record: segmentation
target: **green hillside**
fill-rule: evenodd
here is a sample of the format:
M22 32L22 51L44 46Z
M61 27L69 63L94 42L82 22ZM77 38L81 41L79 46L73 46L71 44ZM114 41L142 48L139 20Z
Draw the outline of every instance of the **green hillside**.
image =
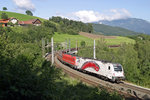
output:
M6 13L8 16L9 17L13 17L18 19L22 21L24 21L32 19L37 19L37 18L41 20L42 21L46 20L47 19L43 19L35 16L31 16L23 14L13 12L1 11L0 12L0 17L1 15L2 13ZM0 18L0 19L1 19L2 18Z
M54 41L57 43L62 43L66 42L67 39L69 42L69 38L71 42L71 47L75 47L76 45L76 40L78 43L80 47L80 42L83 41L87 42L85 43L91 46L93 43L93 39L88 38L80 35L73 35L65 34L61 34L55 33L54 36Z
M54 37L54 42L57 43L65 43L67 39L69 41L70 38L71 42L71 47L75 47L76 43L77 40L78 42L78 46L80 46L81 41L85 41L87 46L92 46L93 44L93 39L79 35L73 35L65 34L61 34L55 33L53 37ZM128 44L129 43L134 44L135 42L135 40L125 37L120 36L116 36L117 37L113 39L109 38L111 39L108 38L106 40L105 38L106 44L111 45L118 45L122 43L127 43ZM98 40L100 39L96 39L96 43Z
M133 39L129 39L131 38L121 36L117 36L117 37L113 39L109 38L105 39L105 40L108 45L118 45L124 43L131 44L135 44L135 40Z
M54 38L55 42L60 43L64 42L67 40L65 39L70 39L72 44L70 45L73 47L75 47L76 41L78 41L78 45L81 41L85 41L87 45L91 45L89 46L93 45L93 39L89 38L79 35L75 35L63 34L58 34L56 31L56 35L55 33ZM1 14L1 13L5 13L10 17L14 17L18 19L23 21L37 18L41 20L42 21L46 20L35 16L31 16L23 14L13 12L1 11L0 12L0 16ZM128 43L135 43L135 41L126 37L120 37L118 36L114 39L105 39L105 41L106 41L108 45L120 44L125 42ZM109 27L105 25L106 26L102 25L105 27L102 27L102 28L107 30ZM94 28L95 28L95 27L93 24ZM103 31L102 33L104 33ZM98 26L99 28L99 25Z
M105 35L109 35L122 36L126 36L135 35L139 34L139 33L132 31L122 28L118 27L114 27L102 24L93 24L94 31L97 33L104 34Z

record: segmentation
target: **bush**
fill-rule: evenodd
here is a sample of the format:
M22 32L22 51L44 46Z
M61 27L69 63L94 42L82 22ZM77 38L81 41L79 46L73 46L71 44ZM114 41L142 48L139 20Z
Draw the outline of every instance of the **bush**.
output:
M85 41L81 41L80 45L82 46L80 47L85 47L86 45Z
M73 35L78 35L78 32L77 31L72 29L68 29L66 33Z
M44 21L43 24L45 27L51 28L55 31L52 33L59 31L59 27L60 26L56 25L57 24L51 21Z
M2 13L1 15L1 19L8 19L8 15L6 13Z
M10 47L10 42L6 40L5 36L3 35L4 36L0 36L0 74L0 100L22 100L20 99L29 100L33 99L40 100L44 100L51 99L55 98L53 97L56 92L54 91L57 91L55 87L56 87L55 80L60 78L60 71L54 67L49 67L51 66L50 62L44 61L41 65L39 64L35 64L38 63L37 60L38 58L39 60L39 56L38 56L34 54L29 54L31 55L26 54L26 52L18 52L14 47ZM18 49L21 51L23 49L17 48ZM13 55L15 54L16 51L17 53L17 55ZM40 60L43 61L41 58L41 56L40 56Z
M136 40L136 44L121 44L121 47L117 48L108 48L108 47L103 39L99 40L96 46L96 55L97 59L109 61L116 63L120 63L123 66L126 78L126 80L134 83L140 85L148 87L150 87L149 83L150 83L149 79L150 75L149 69L150 69L150 51L150 46L147 45L150 45L150 36L144 35L141 35L132 37L133 38ZM85 47L80 49L79 50L78 55L83 57L87 57L92 58L93 56L92 51L93 53L93 48L91 47ZM84 43L83 41L82 46Z
M114 99L114 100L118 99L120 100L121 98L119 95L115 94L111 94L106 91L101 91L96 88L93 88L85 85L81 83L79 83L75 85L71 85L66 81L62 78L64 77L61 73L59 69L57 69L53 66L51 66L51 63L46 61L42 58L41 49L41 43L40 38L44 37L48 37L50 38L52 34L49 34L50 28L42 26L38 27L30 26L26 27L22 27L4 28L1 27L2 29L0 36L0 100L22 100L20 99L27 100L61 100L79 100L83 99L83 100L87 99L94 100L103 98L104 99Z

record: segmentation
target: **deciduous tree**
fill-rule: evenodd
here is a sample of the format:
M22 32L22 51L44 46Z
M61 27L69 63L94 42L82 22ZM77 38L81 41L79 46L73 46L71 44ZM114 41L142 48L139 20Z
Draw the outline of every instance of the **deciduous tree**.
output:
M6 10L8 9L5 7L3 7L4 12Z
M2 13L1 15L1 19L8 19L8 15L6 13Z
M29 10L27 10L26 13L28 15L33 16L33 13Z

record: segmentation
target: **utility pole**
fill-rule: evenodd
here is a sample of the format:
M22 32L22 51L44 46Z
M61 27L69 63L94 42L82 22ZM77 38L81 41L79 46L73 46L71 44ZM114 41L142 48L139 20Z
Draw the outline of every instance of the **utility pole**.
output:
M78 47L78 45L77 40L76 42L76 51Z
M95 48L96 50L95 45L95 41L94 39L94 44L93 53L94 59L96 59L96 55Z
M45 40L46 39L42 38L42 56L45 57Z
M47 38L47 53L49 53L49 40Z
M52 55L51 60L52 60L51 65L55 64L54 63L54 49L53 40L53 36L51 39L51 51Z
M69 40L69 54L70 52L70 47L71 49L70 41L70 37Z
M67 50L68 46L67 48L68 44L67 39L66 40L66 52Z

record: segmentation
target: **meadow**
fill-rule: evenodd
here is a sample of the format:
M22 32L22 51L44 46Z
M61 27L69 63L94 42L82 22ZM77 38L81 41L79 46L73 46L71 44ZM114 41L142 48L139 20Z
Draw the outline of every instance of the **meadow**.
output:
M83 41L85 41L88 45L92 45L93 43L92 44L93 41L94 40L83 36L78 35L74 35L64 34L55 33L53 37L54 37L54 42L57 43L65 43L67 40L69 44L69 40L70 38L71 46L71 47L75 47L76 45L76 41L77 41L79 46L80 46L80 42Z
M82 46L80 45L81 41L85 41L86 42L86 46L92 46L93 44L93 40L94 39L83 36L79 35L75 35L63 34L55 33L53 37L54 37L54 42L57 43L65 43L67 40L69 44L69 38L71 42L71 47L75 47L76 45L76 40L78 44L78 46ZM106 44L111 45L118 45L122 43L133 44L135 43L135 40L131 39L127 37L116 36L116 38L108 38L104 39L106 43ZM99 40L101 39L96 39L96 44L98 40Z
M0 12L0 16L2 13L6 13L8 16L8 18L12 17L16 18L21 21L26 21L32 19L40 19L42 21L47 20L45 19L34 16L31 16L23 14L13 12L1 11Z
M133 44L135 44L135 40L131 39L127 37L116 36L116 38L112 39L110 38L109 40L108 38L106 39L105 40L108 45L118 45L122 43Z

